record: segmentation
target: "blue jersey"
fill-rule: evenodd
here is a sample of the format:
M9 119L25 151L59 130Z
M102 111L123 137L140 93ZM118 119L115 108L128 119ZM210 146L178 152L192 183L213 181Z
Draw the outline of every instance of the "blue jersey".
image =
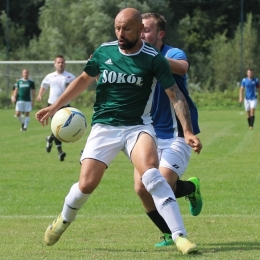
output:
M257 89L259 85L259 83L258 78L251 78L253 79L247 78L243 78L242 83L241 81L241 85L244 89L245 87L245 98L248 100L253 100L257 98L256 91L257 93Z
M173 107L170 103L169 97L167 95L164 89L157 83L155 90L152 108L151 113L153 120L153 124L158 138L164 139L168 139L172 138L176 136L182 137L184 136L182 127L178 119L175 114ZM187 84L187 76L185 75L181 76L176 74L173 74L175 80L180 90L183 94L188 104L190 112L193 130L194 134L200 133L198 122L198 112L196 107L188 93ZM172 46L163 45L161 49L162 54L167 58L171 58L177 60L188 60L185 54L181 49L170 47Z

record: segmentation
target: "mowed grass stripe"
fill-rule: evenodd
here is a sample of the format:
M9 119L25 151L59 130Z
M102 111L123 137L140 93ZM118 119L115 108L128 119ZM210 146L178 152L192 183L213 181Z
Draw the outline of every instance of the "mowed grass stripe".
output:
M135 217L148 219L146 215L147 214L139 214L130 215L132 214L123 215L117 216L119 215L112 215L92 216L85 216L78 214L77 216L77 220L80 219L107 219L105 218L114 219L112 218L121 219ZM253 219L260 219L260 214L259 216L253 215L249 215L243 214L239 215L231 214L226 214L219 215L221 214L216 215L204 214L199 217L203 219L214 218L240 218L244 219L248 218ZM54 219L58 216L56 215L47 215L43 216L31 215L19 215L13 216L15 215L11 215L9 216L0 216L0 219L18 219L28 219L26 220L33 219ZM192 216L189 214L182 214L183 219L184 218L188 218Z
M259 160L260 114L257 109L254 130L248 131L245 114L241 107L236 110L208 111L199 111L199 119L202 132L199 136L203 144L203 149L200 155L193 153L187 170L182 178L187 179L192 176L198 176L201 181L201 190L204 201L203 211L197 218L190 215L187 201L183 199L178 200L189 238L199 245L199 254L186 257L179 254L174 246L156 250L153 245L160 240L161 234L147 217L133 189L133 166L121 152L108 168L99 186L81 210L77 218L57 244L52 247L45 247L43 237L46 228L61 211L64 199L73 183L77 181L80 167L79 154L84 147L87 135L77 143L63 145L67 155L65 162L59 162L55 147L49 155L45 150L45 138L50 132L50 126L42 127L33 117L36 111L32 112L31 121L27 132L19 132L20 126L17 119L13 117L14 110L0 110L1 123L0 148L0 228L1 232L0 241L1 245L0 258L14 260L19 259L76 259L173 259L177 260L186 258L204 260L227 259L236 260L259 259L259 249L260 237L259 233L260 203L258 199L260 180ZM87 115L89 126L92 109L81 109Z

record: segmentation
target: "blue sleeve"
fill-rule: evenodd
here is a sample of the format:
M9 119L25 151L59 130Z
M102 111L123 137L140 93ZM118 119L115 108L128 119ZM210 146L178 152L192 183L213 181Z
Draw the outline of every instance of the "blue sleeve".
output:
M244 87L245 87L245 79L243 78L241 82L241 86Z
M186 60L187 62L187 57L185 53L183 53L185 52L181 50L176 48L174 48L170 49L166 54L165 57L167 58L171 58L177 60Z

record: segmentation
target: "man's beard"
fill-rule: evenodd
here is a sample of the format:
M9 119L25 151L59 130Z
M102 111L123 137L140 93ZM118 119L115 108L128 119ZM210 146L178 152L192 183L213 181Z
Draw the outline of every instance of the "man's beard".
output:
M131 49L137 44L138 40L138 37L136 40L132 41L130 41L124 38L120 38L125 41L123 42L125 43L118 43L120 49L127 50L127 49Z

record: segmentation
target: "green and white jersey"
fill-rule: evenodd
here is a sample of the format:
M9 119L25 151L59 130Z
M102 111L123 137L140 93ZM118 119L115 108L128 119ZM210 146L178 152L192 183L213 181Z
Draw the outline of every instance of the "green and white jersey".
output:
M34 81L30 79L26 80L22 78L18 80L16 84L16 88L18 88L17 97L17 101L28 101L26 102L32 101L32 95L31 97L32 91L33 90L35 90L35 86Z
M98 123L116 126L126 126L142 124L150 124L152 121L150 114L154 89L158 79L164 89L166 89L174 85L175 81L170 70L168 62L162 54L156 49L147 43L143 42L142 48L135 54L123 54L118 46L118 41L113 42L103 43L94 53L85 66L84 71L89 75L93 77L100 75L97 85L96 94L96 101L94 105L94 113L92 119L92 125Z

